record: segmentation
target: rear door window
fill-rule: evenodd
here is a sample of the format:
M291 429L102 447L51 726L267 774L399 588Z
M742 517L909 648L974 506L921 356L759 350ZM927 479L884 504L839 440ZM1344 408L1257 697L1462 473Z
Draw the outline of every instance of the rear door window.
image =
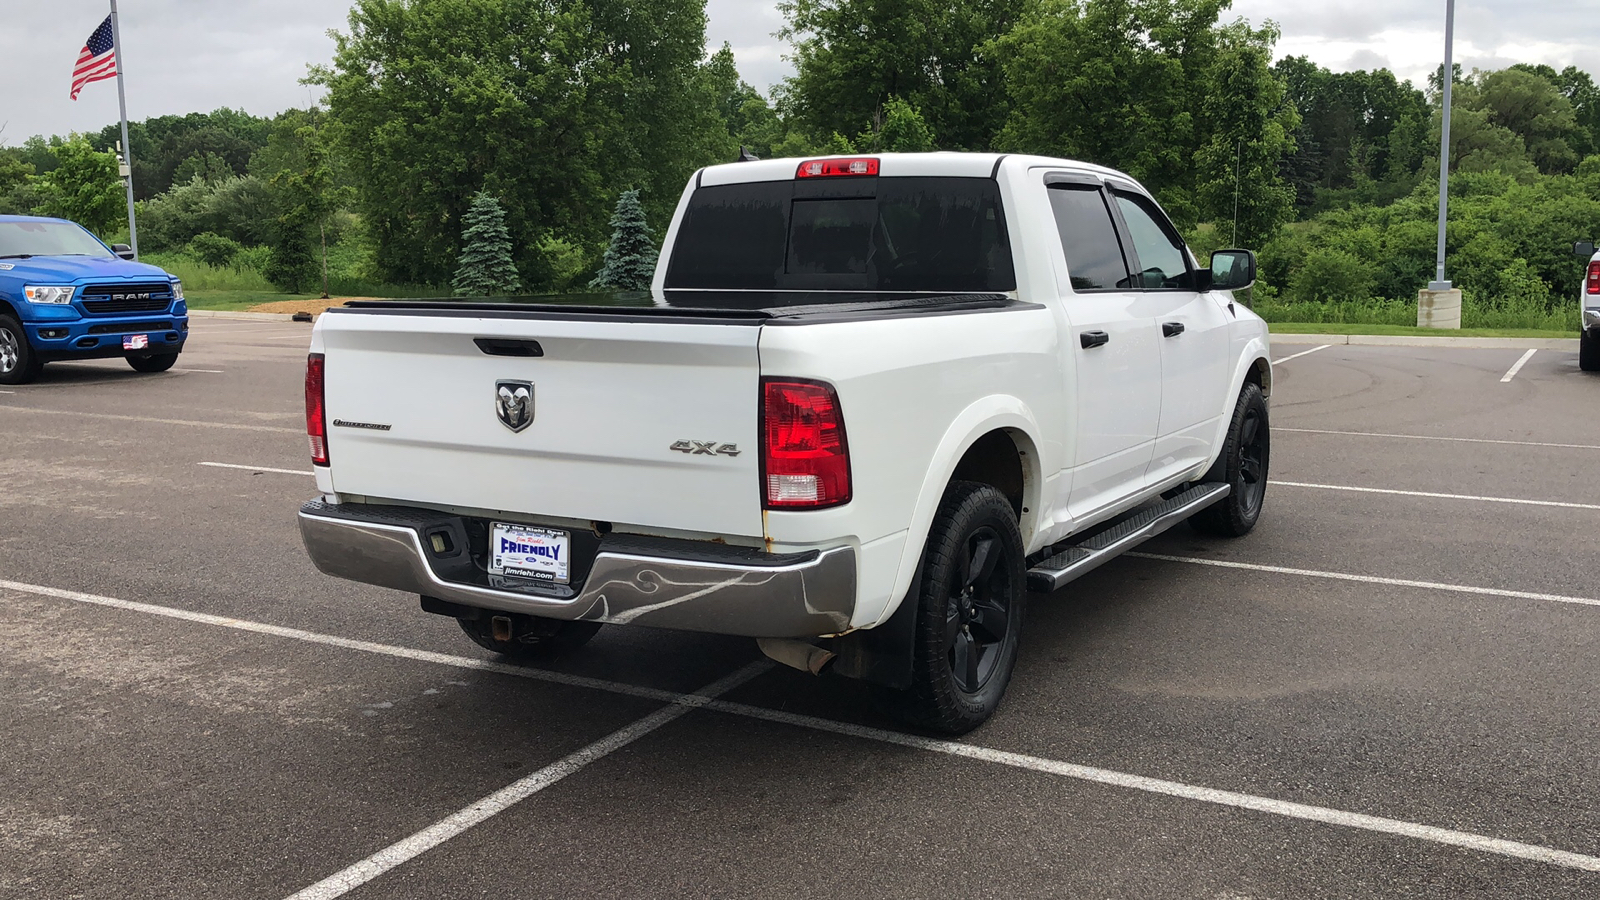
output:
M1048 191L1074 291L1127 290L1131 284L1124 252L1103 192L1098 187L1071 185L1052 185Z
M798 182L771 182L701 187L692 196L677 235L665 282L668 289L721 289L925 293L1002 293L1017 289L1012 257L997 183L985 178L891 177Z

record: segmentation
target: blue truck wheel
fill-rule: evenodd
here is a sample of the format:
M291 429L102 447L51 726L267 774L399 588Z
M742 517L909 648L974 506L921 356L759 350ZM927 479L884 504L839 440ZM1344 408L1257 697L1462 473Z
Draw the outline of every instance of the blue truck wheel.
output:
M42 363L30 345L20 322L10 316L0 315L0 384L25 384L35 380L42 367Z

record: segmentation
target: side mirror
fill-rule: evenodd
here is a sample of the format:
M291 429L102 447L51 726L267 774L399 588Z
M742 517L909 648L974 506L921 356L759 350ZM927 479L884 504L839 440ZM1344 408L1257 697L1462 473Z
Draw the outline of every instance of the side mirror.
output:
M134 260L135 256L131 246L124 244L113 244L110 249L119 257L126 260Z
M1221 250L1212 254L1210 268L1211 290L1243 290L1252 287L1257 278L1257 261L1254 253L1246 250Z
M1574 254L1577 256L1587 260L1593 256L1596 250L1596 245L1594 241L1579 241L1574 244Z

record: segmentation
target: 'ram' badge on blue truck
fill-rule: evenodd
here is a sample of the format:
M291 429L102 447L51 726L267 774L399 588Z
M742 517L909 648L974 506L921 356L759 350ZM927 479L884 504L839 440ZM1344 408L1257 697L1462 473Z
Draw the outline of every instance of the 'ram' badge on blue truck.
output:
M570 534L564 531L495 522L491 523L489 573L494 574L526 578L566 585L570 580Z

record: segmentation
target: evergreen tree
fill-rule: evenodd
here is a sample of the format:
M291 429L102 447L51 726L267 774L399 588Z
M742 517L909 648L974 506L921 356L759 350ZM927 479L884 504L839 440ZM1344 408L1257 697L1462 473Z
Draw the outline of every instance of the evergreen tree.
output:
M605 252L602 268L591 284L592 288L625 291L644 291L650 289L657 260L657 250L650 235L638 190L630 190L623 193L619 199L611 223L613 232L609 246Z
M463 219L462 250L452 285L455 296L486 296L515 294L519 289L519 276L512 257L512 246L505 220L505 214L497 198L481 191L476 195Z

